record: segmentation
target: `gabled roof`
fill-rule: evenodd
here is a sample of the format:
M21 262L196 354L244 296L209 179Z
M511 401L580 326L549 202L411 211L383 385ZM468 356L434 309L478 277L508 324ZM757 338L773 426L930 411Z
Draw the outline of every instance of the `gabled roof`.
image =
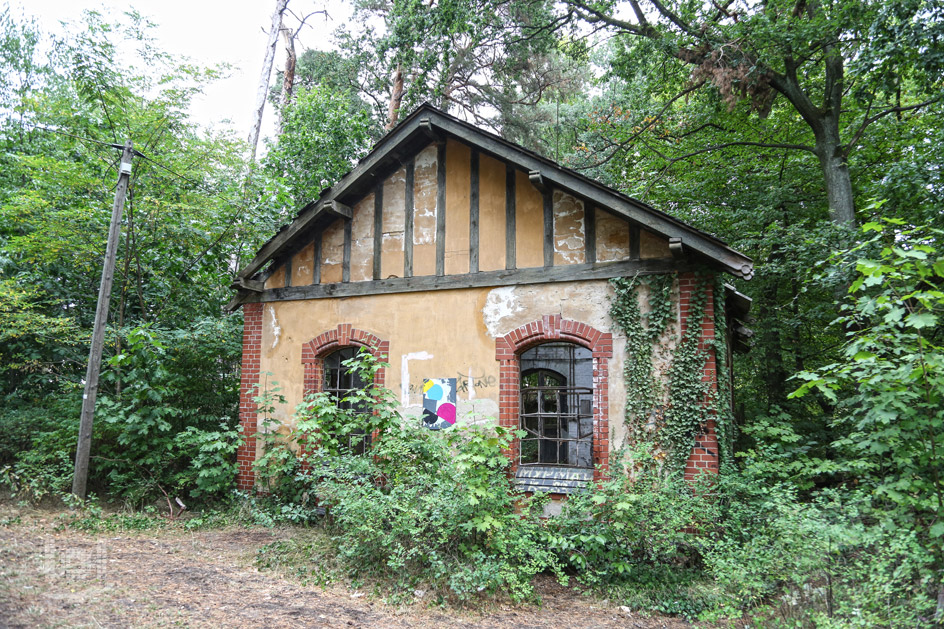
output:
M269 261L282 259L307 241L316 230L340 216L350 218L350 204L355 203L378 182L401 166L404 160L418 152L430 142L451 137L482 152L531 173L532 179L565 191L595 206L603 208L644 228L682 245L685 252L693 254L710 265L743 279L753 278L752 259L727 246L724 242L642 202L617 191L496 135L478 128L425 103L420 106L393 130L376 143L371 152L333 186L323 191L319 199L305 206L291 223L285 226L259 249L255 257L238 273L234 287L242 285L262 269Z

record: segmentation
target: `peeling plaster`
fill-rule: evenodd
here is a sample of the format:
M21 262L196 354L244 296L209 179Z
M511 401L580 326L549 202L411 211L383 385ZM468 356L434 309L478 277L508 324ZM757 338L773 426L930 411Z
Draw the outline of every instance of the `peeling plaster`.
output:
M575 264L585 262L585 240L584 236L585 224L585 210L583 202L568 194L555 190L553 198L554 230L554 248L556 256L555 263Z
M436 165L437 155L437 149L435 145L431 144L417 154L415 158L415 168L428 168Z
M270 305L269 310L271 318L270 328L272 332L273 338L272 349L276 348L279 342L281 333L281 328L278 322L276 314L274 307Z
M424 350L419 352L409 353L401 356L401 405L406 408L409 404L409 385L410 381L409 370L409 360L429 360L435 357Z
M483 318L489 335L493 338L504 335L499 330L503 320L522 310L516 299L514 286L495 288L489 292L483 311Z
M483 319L489 335L493 338L503 336L518 327L548 314L559 314L563 317L582 322L604 331L612 331L613 325L608 313L612 290L606 282L568 282L554 284L552 288L545 285L529 285L502 287L490 290L483 311Z

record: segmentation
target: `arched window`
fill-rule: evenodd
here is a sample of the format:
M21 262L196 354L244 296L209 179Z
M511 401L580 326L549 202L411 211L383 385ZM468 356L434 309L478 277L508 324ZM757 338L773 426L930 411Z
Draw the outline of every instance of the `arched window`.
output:
M322 392L328 392L341 407L351 408L350 393L371 384L382 388L385 383L385 369L382 367L376 372L372 383L364 383L356 372L352 373L343 367L343 362L353 357L362 349L367 349L379 360L384 361L389 352L389 341L383 340L371 333L354 327L349 323L340 324L334 329L328 329L302 345L302 362L304 370L304 395ZM363 452L370 442L371 435L360 434L351 436L349 446L356 452Z
M521 439L519 466L550 465L561 467L593 468L593 359L590 349L572 343L558 342L535 346L520 355L519 427L527 434Z
M539 319L523 324L496 339L496 358L499 362L500 376L499 423L508 430L525 430L525 437L514 440L509 449L516 484L521 491L543 491L562 494L580 490L591 480L601 481L607 476L609 455L608 392L608 363L612 355L612 336L587 324L555 315L547 315Z

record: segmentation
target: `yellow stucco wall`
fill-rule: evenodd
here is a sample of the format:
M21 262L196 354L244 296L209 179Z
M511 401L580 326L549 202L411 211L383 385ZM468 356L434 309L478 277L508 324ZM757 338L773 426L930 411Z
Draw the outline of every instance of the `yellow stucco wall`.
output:
M596 280L553 284L448 290L430 292L264 303L261 372L268 373L269 386L276 382L287 402L277 405L273 417L290 426L294 410L303 397L302 344L344 322L390 342L386 386L395 392L405 415L417 415L421 412L423 379L436 377L457 378L459 417L474 412L497 419L499 394L499 365L495 358L495 339L522 325L556 313L613 334L613 356L609 361L609 407L610 435L614 443L621 442L625 431L622 422L625 394L622 385L625 339L612 326L608 313L611 289L607 282Z

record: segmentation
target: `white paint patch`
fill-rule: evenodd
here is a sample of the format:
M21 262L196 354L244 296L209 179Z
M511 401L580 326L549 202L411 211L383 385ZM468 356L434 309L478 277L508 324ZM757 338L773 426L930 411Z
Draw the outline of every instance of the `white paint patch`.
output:
M430 145L415 156L415 168L433 168L436 164L437 154L437 150L434 145Z
M278 344L280 339L281 332L281 328L278 322L275 311L274 307L270 304L269 311L271 316L271 320L270 327L272 332L273 338L272 348L274 349Z
M468 381L469 385L468 388L468 398L471 402L475 397L475 388L474 383L475 381L473 377L473 370L472 366L469 366L469 372Z
M414 230L414 246L419 245L432 244L435 239L435 228L420 228ZM435 217L435 212L426 212L424 216L430 216Z
M514 286L495 288L489 292L483 311L483 319L489 334L493 339L503 335L501 328L503 320L522 310L516 298Z
M409 353L401 356L401 405L405 407L409 406L409 386L410 382L409 365L409 360L431 360L434 356L424 351L419 352Z

